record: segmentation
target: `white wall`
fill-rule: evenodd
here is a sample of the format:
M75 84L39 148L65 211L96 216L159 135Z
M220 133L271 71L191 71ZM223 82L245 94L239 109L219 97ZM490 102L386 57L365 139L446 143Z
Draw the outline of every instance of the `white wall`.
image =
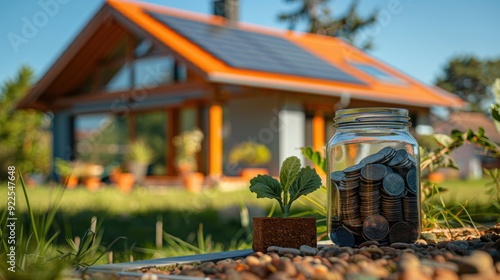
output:
M279 148L280 162L290 156L296 156L300 159L302 164L304 164L304 158L300 150L301 147L305 147L305 135L306 131L305 127L306 123L306 118L302 104L299 100L289 99L285 99L279 114L280 125L279 128Z

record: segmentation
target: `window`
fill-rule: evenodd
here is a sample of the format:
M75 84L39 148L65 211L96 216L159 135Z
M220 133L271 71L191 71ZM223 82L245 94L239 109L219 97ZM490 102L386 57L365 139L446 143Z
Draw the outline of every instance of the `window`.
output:
M142 139L146 141L147 145L155 151L155 158L152 164L148 166L147 175L166 175L166 162L167 152L172 152L167 150L167 143L165 134L167 121L167 116L165 112L155 111L157 112L149 112L136 115L136 128L135 135L136 139Z
M87 115L80 115L75 117L75 139L77 159L82 161L96 164L100 164L106 167L119 164L123 159L123 154L128 143L128 120L124 118L108 114L91 114Z
M171 83L174 79L173 75L174 67L174 58L167 56L150 56L141 58L134 61L134 88L150 88Z
M403 84L406 83L402 80L378 68L374 66L366 64L358 63L351 63L353 66L380 81L390 83L399 84Z

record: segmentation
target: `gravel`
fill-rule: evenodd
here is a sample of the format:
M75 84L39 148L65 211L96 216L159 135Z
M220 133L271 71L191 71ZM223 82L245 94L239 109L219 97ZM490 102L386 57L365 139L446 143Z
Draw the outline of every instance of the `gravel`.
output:
M207 262L197 265L183 265L162 273L186 275L216 279L246 280L263 279L402 279L500 279L500 235L496 232L491 232L478 237L467 236L459 240L438 241L434 239L421 239L414 244L400 243L394 243L389 246L381 246L376 242L368 241L355 248L329 245L317 248L302 245L299 249L275 247L269 248L267 254L256 252L244 258L236 259L229 259L217 262ZM421 237L435 237L434 234Z

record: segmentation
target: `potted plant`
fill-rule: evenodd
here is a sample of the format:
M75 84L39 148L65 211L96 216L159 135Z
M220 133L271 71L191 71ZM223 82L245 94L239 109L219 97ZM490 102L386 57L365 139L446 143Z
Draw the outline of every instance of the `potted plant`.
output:
M282 214L282 218L264 217L253 217L253 243L252 247L254 251L266 252L269 246L278 246L283 247L298 248L302 245L308 245L315 248L317 244L316 229L316 219L313 217L297 217L293 218L289 217L291 204L300 197L308 194L318 189L322 183L320 176L317 174L315 169L308 166L301 167L300 160L294 156L286 158L281 167L279 181L268 175L259 175L250 180L250 191L256 193L258 198L267 198L276 199L279 203Z
M185 131L174 137L173 142L176 149L176 166L183 180L184 186L190 191L197 192L201 190L203 185L204 177L203 173L197 172L198 163L197 156L201 149L201 144L204 137L202 131L196 127L194 130Z
M246 141L237 145L231 149L228 160L230 164L234 165L238 164L242 164L243 168L241 169L240 174L243 178L249 180L259 174L269 174L268 169L261 167L267 164L271 159L271 153L269 149L264 144L258 143L254 141Z
M125 155L125 159L127 162L127 167L129 171L133 174L136 182L143 185L147 170L147 166L153 162L155 157L154 152L145 142L145 141L140 139L132 142L128 147L127 151Z
M116 184L117 188L123 192L127 193L131 191L135 183L135 177L133 173L129 171L126 164L121 164L119 168L114 169L112 174L114 183Z
M74 164L70 161L65 160L61 158L56 158L55 161L55 166L57 174L60 176L61 183L67 187L68 188L74 188L77 186L78 182L78 177L77 170L74 166Z
M87 163L82 165L82 175L84 184L87 189L93 191L97 190L100 187L101 183L101 175L103 174L104 170L103 166L98 164Z

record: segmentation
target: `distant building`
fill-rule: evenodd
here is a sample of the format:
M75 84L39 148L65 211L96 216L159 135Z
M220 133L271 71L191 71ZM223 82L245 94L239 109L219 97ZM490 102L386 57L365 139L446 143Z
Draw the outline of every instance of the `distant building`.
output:
M158 157L149 170L150 179L176 176L173 137L182 131L195 127L201 128L205 136L204 147L199 159L199 169L208 176L237 175L239 168L227 163L227 154L236 144L250 140L265 144L272 153L272 160L264 166L273 174L278 174L279 163L287 156L296 155L303 159L298 148L311 145L320 150L333 134L332 121L336 109L347 107L369 107L380 106L409 108L414 126L430 124L428 118L430 106L460 107L464 104L459 98L421 83L385 64L337 38L273 29L237 22L237 0L229 6L223 1L214 1L215 13L227 17L197 14L144 3L110 0L105 3L19 105L19 108L31 108L53 112L53 156L69 159L92 153L115 155L114 159L107 159L99 163L105 165L114 160L129 140L148 135L148 143L157 150ZM94 121L92 140L81 138L89 133L76 133ZM106 119L105 124L95 125Z
M452 152L451 156L457 163L459 170L447 170L448 177L458 177L464 179L477 179L482 177L482 169L500 168L500 158L495 158L482 147L471 143L467 143ZM455 129L465 132L470 128L476 133L480 127L483 128L486 135L490 140L500 145L500 134L497 130L493 122L484 113L470 112L452 112L447 119L438 119L433 121L434 132L449 135Z

